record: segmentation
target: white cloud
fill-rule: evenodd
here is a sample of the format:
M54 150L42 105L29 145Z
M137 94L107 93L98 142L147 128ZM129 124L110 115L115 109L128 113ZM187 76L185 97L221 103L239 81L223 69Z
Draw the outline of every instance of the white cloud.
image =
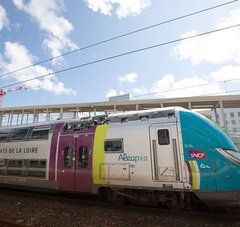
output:
M120 84L127 83L125 82L131 83L135 83L138 77L138 74L136 73L130 73L124 76L118 77L118 80Z
M220 68L220 69L211 73L211 76L214 81L220 81L236 79L240 78L240 66L227 65ZM236 80L236 82L238 82L239 84L240 80Z
M34 56L22 45L18 43L6 42L5 45L5 51L3 55L0 55L0 70L2 74L11 71L15 70L17 68L22 68L23 65L29 65L33 64ZM38 86L42 89L53 93L57 95L64 94L76 94L71 88L65 88L63 83L58 81L56 77L52 75L52 76L41 79L37 79L32 81L26 82L25 85L35 88ZM5 79L11 78L17 81L21 81L29 79L35 77L48 74L53 72L51 70L41 66L35 66L22 71L12 74Z
M135 16L140 15L143 10L150 6L151 3L150 0L85 0L85 1L89 8L93 10L95 12L99 12L105 15L111 16L113 10L116 14L120 19L126 17L130 15L134 15Z
M121 76L117 78L120 86L120 90L122 86L122 85L126 83L134 84L137 80L138 78L138 74L136 73L130 73L128 74L124 75L126 76ZM110 88L106 94L106 98L113 97L113 96L122 95L127 93L129 92L123 91L123 87L119 92L115 89L111 88L111 90ZM135 91L135 93L140 92L140 88L137 88Z
M2 28L8 26L9 21L7 17L7 14L5 10L2 6L1 4L0 7L0 30L4 29Z
M239 94L240 80L240 65L235 66L231 65L228 65L221 67L219 70L215 71L210 74L211 78L214 82L218 82L221 81L221 84L226 93L234 94L232 93L234 92L238 92Z
M208 95L214 94L223 93L223 91L220 86L220 84L208 84L212 82L212 80L211 80L200 78L196 76L189 76L182 78L184 79L177 80L174 75L170 74L164 76L159 80L154 82L151 89L146 89L145 87L132 89L134 93L140 96L146 94L153 94L157 97L162 98L185 97L195 96ZM203 86L197 86L199 85L205 85Z
M219 32L219 33L212 34L205 36L199 37L189 40L182 41L174 50L177 57L182 60L190 60L194 64L198 64L202 62L208 62L216 64L221 64L227 62L231 62L240 63L240 32L239 28L235 28L228 30ZM221 19L216 25L215 29L226 27L232 25L238 24L240 20L240 9L236 9L238 10L231 11L229 16ZM199 31L194 30L185 33L180 37L186 37L192 35L199 34Z
M78 47L73 43L69 37L69 35L74 29L72 24L65 18L60 14L66 10L63 0L40 0L42 1L36 0L30 0L27 4L22 0L13 0L14 4L17 6L19 10L22 10L29 14L38 24L41 30L47 32L47 38L43 41L43 46L50 51L52 57L55 56L60 55L66 48L72 50Z
M123 91L118 92L114 89L109 89L109 90L106 94L106 98L113 97L113 96L122 95L126 93Z
M162 90L167 90L173 87L175 81L175 77L171 74L167 74L169 75L166 75L161 79L157 81L153 84L153 89L152 87L151 92L158 92ZM157 95L159 95L158 93Z
M147 88L144 86L143 86L139 88L134 88L133 91L134 94L139 95L144 94L148 92Z

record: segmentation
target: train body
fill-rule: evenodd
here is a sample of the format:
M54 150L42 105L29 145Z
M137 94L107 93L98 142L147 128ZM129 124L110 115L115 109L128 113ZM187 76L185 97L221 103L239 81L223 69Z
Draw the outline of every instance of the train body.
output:
M154 201L172 206L177 205L186 205L193 197L211 207L240 207L240 153L224 132L207 119L199 114L177 107L134 112L89 119L60 121L0 128L0 185L22 186L27 187L96 194L103 191L108 193L112 199L146 200L150 198Z

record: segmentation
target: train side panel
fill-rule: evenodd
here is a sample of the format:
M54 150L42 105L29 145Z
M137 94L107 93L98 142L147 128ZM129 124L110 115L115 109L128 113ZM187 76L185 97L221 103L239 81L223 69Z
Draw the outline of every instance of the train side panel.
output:
M0 165L1 173L0 182L6 184L28 186L37 187L52 188L56 188L55 183L57 182L50 181L49 176L49 172L51 168L49 160L50 158L50 150L52 139L52 133L51 126L47 125L48 126L35 127L33 131L33 127L12 129L11 137L8 142L1 142L0 147L0 157L1 167ZM46 133L44 139L39 138L48 130L51 132ZM27 138L20 138L24 135ZM26 135L23 134L27 131Z
M162 119L162 124L159 124L159 119L152 121L145 121L121 123L117 123L108 125L98 126L95 135L94 143L93 172L93 182L95 186L119 187L140 188L155 190L183 190L184 186L183 182L186 178L183 179L182 164L182 160L179 142L176 119ZM165 144L159 144L157 133L163 133L168 130L169 141ZM157 143L155 149L154 147L153 142ZM175 147L175 151L173 151L174 145Z

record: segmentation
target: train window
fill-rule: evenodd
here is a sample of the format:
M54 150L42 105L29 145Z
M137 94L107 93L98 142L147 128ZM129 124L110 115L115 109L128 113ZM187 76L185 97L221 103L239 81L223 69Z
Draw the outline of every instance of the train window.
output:
M4 131L0 131L0 142L6 142L8 138L9 132Z
M11 140L14 141L25 140L27 135L28 130L30 129L27 128L23 128L25 129L15 129L12 134Z
M22 160L8 160L7 171L7 175L9 175L22 176L22 162L23 164Z
M46 174L46 160L28 160L27 169L27 175L30 177L34 177L45 178Z
M41 168L45 168L46 166L46 161L44 160L40 160L39 163L39 167Z
M169 145L170 143L169 130L167 129L160 129L162 130L158 130L158 141L159 145Z
M66 132L73 131L80 131L90 126L90 124L86 121L81 121L83 122L68 123L65 125L64 129Z
M84 123L75 123L73 126L73 130L75 131L79 131L83 129L84 129Z
M8 165L8 167L22 167L22 160L9 160Z
M39 167L38 166L38 160L29 160L28 165L28 167L35 168Z
M86 146L81 146L79 149L79 167L84 168L86 168L88 165L88 147Z
M108 153L122 153L123 151L123 139L113 139L109 140L105 140L104 147L105 152Z
M49 132L50 128L34 128L31 135L31 140L43 140L48 139Z
M69 132L67 131L72 131L73 129L73 125L69 123L65 123L67 124L64 126L64 131Z
M64 166L67 167L71 167L72 165L73 153L73 149L70 147L66 147L64 151Z

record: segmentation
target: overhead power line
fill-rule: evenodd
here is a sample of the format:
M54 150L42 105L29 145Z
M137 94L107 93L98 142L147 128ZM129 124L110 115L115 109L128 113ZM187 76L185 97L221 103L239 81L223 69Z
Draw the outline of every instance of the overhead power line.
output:
M75 66L67 68L54 72L39 76L35 77L25 80L17 82L7 85L0 87L0 89L8 88L9 87L24 83L49 76L54 75L68 71L75 69L84 67L98 63L107 61L113 59L117 58L136 53L140 52L145 51L159 47L175 43L186 40L192 39L198 37L204 36L210 34L216 33L218 32L227 30L235 28L240 26L240 24L236 24L234 25L217 29L208 31L203 33L198 34L186 37L173 40L166 42L153 45L138 49L122 53L108 57L100 59L93 61L88 62Z
M229 90L225 92L225 91L222 92L208 93L198 95L190 96L193 97L205 96L218 95L224 95L225 93L225 95L229 93L239 92L240 90L240 89L235 89L237 90Z
M17 72L27 69L31 67L51 61L55 59L81 51L93 47L109 42L125 37L131 35L150 29L169 23L179 20L189 17L199 14L215 9L232 4L240 1L240 0L233 0L228 2L217 5L207 8L197 11L187 14L171 19L161 22L148 26L135 30L116 36L85 46L81 48L76 49L72 51L66 52L60 55L55 56L51 58L43 60L27 66L5 73L1 75L0 74L0 78L4 77Z
M240 89L235 89L237 90L229 90L225 92L226 91L214 93L210 93L202 95L201 96L215 95L221 95L230 93L239 92L240 90Z
M174 91L178 91L192 88L201 87L217 84L219 84L232 81L240 80L240 77L232 79L231 79L219 81L214 82L210 83L199 84L197 85L183 87L172 89L162 90L155 92L147 93L139 95L134 96L134 98L136 98L146 96L158 94L162 93L166 93Z

